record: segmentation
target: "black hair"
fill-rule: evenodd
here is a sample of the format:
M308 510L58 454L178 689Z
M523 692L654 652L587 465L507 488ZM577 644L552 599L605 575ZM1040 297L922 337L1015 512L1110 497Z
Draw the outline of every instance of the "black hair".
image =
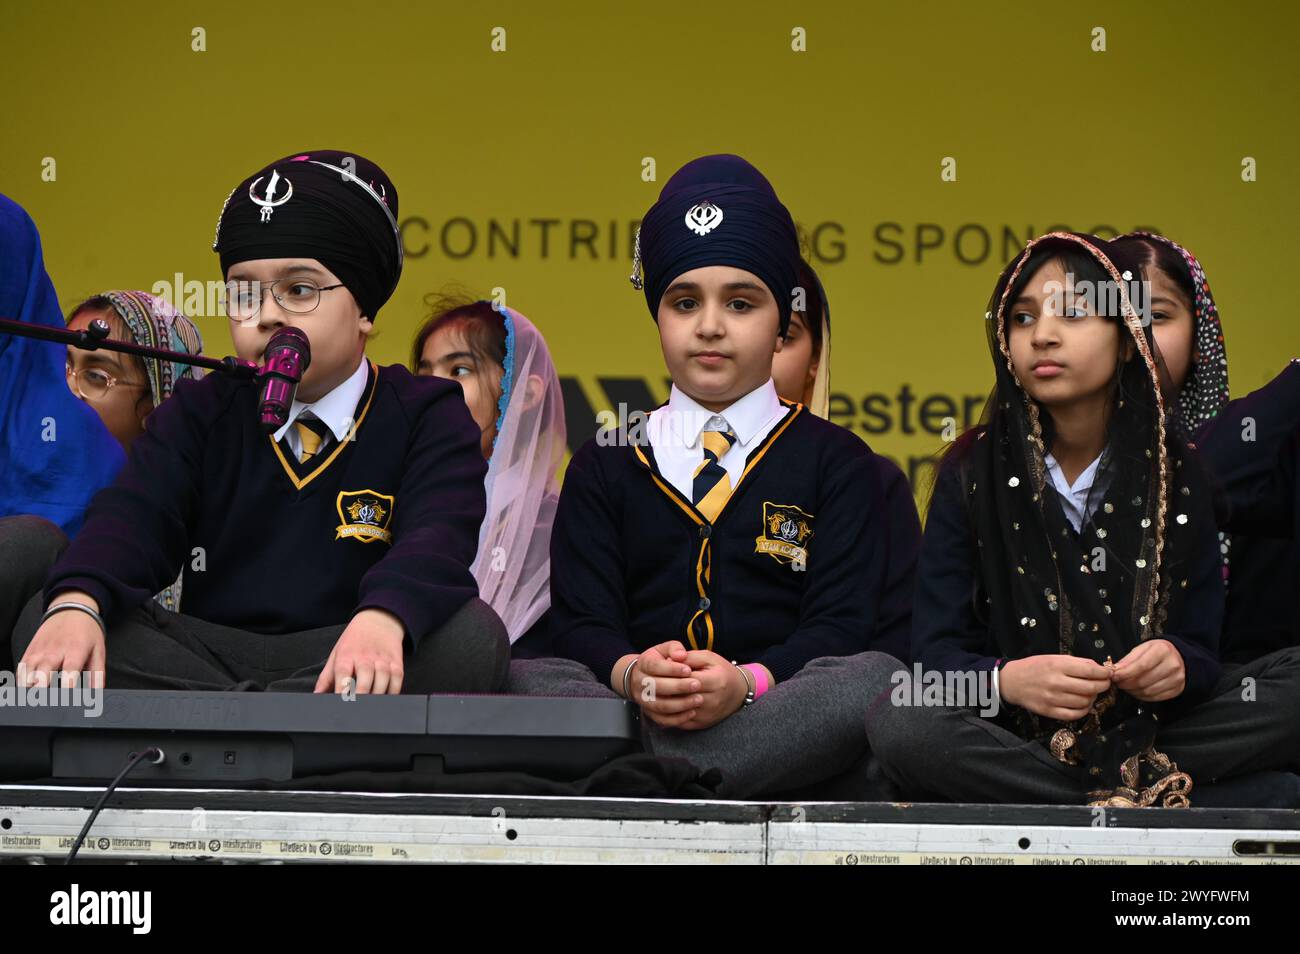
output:
M820 284L812 268L805 259L801 257L797 267L799 284L805 291L805 307L799 311L805 325L812 339L814 359L820 358L822 349L823 331L822 326L825 304L822 294Z
M436 332L445 328L458 328L463 331L469 350L481 361L491 361L504 369L506 358L506 328L504 314L487 301L474 299L461 290L430 293L424 299L431 312L417 332L413 342L411 357L411 371L417 375L426 342ZM503 381L494 378L490 383L494 405L500 399L503 389Z
M1086 282L1089 289L1098 289L1113 282L1112 276L1094 257L1074 243L1063 240L1045 240L1035 247L1017 277L1005 299L1009 303L1015 302L1041 268L1053 260L1061 266L1063 271L1077 283ZM1099 299L1090 297L1089 303L1095 308L1098 316L1117 322L1122 316L1118 309L1118 296L1102 295ZM1116 306L1112 310L1108 305Z
M1190 269L1184 257L1168 244L1143 235L1131 235L1112 240L1111 246L1135 258L1145 275L1153 265L1170 277L1178 291L1185 297L1188 308L1194 311L1196 295L1195 286Z
M988 305L986 321L995 322L1000 302L1014 303L1041 268L1049 262L1056 261L1075 283L1088 282L1092 291L1105 288L1115 280L1096 258L1076 243L1066 239L1047 238L1037 243L1020 269L1007 294L1003 295L1021 252L1004 267ZM980 423L971 428L968 438L955 441L940 454L939 470L950 464L960 464L969 456L978 432L985 430L1003 410L998 404L996 384L985 406ZM1138 271L1141 261L1133 251L1089 234L1074 233L1094 246L1113 263L1120 273ZM1117 334L1125 341L1126 333L1118 326L1121 319L1119 295L1101 294L1090 301L1098 315L1116 324ZM1124 370L1128 364L1121 352L1112 381L1112 401L1127 400L1143 401L1141 394L1129 394L1134 388L1126 386ZM1040 417L1043 440L1050 448L1054 435L1052 416L1043 412ZM1010 322L1004 322L1004 334L1010 334ZM998 346L990 332L990 349ZM995 362L1001 361L1000 355L994 354Z

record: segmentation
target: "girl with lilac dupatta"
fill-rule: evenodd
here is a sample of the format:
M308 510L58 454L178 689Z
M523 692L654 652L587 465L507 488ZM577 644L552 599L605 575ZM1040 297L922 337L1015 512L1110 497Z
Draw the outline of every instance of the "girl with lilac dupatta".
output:
M550 602L550 537L559 491L558 471L566 448L564 405L558 377L541 332L519 311L484 301L462 303L441 299L416 338L411 361L416 372L452 378L460 382L472 414L481 431L483 451L488 460L486 516L481 529L477 556L471 568L483 599L494 609L507 628L514 658L551 656L548 617Z

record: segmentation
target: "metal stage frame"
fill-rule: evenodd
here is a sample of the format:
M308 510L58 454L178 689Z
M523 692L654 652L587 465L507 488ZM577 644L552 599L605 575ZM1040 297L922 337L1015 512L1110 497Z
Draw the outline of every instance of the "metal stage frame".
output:
M143 787L121 787L108 802L79 853L79 863L180 862L219 863L540 863L1069 865L1300 863L1300 811L1239 809L1092 809L1085 807L813 802L758 802L277 791ZM0 863L54 862L65 856L102 789L93 787L0 785Z

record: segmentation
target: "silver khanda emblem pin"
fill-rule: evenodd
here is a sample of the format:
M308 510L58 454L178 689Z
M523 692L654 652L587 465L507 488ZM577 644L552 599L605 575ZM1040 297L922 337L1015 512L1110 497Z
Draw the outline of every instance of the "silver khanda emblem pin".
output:
M706 200L695 205L688 210L685 217L685 223L689 229L699 236L705 235L717 227L723 219L723 209Z
M256 189L263 177L259 176L249 187L249 196L252 201L261 208L261 223L268 223L275 208L285 203L292 197L293 191L292 183L287 179L283 180L288 189L281 198L276 199L276 194L281 178L275 169L264 192L264 196L260 199L256 193Z

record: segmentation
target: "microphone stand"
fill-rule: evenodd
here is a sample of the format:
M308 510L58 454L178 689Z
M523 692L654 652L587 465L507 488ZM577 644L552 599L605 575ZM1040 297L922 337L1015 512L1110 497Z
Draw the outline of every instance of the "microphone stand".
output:
M254 379L260 374L257 363L228 356L221 359L144 346L133 343L109 339L110 327L104 319L95 319L85 331L74 331L0 318L0 332L52 342L88 351L106 350L195 366L223 373L239 379Z

